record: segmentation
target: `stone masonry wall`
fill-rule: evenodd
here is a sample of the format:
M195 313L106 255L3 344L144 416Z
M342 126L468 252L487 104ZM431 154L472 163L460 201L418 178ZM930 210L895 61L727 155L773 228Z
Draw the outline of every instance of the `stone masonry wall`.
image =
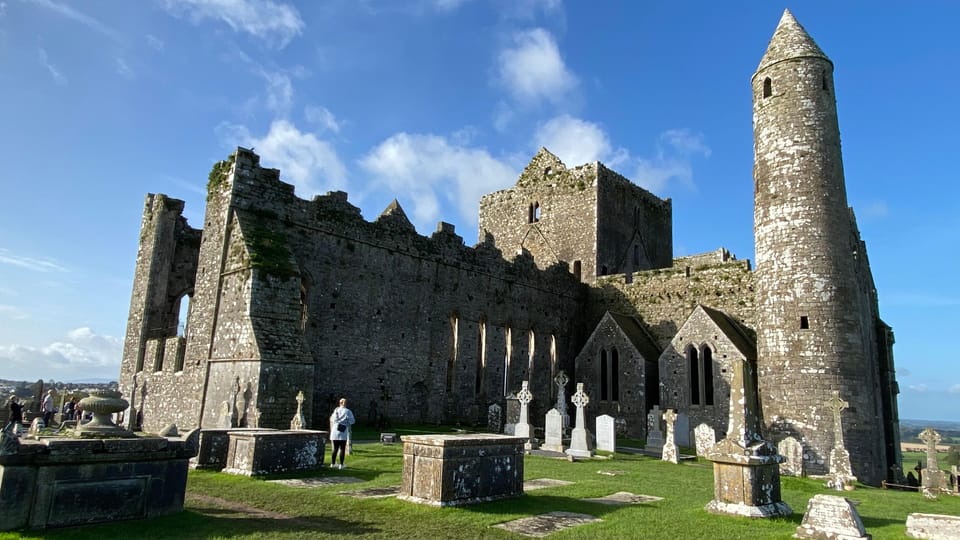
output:
M614 274L631 271L670 267L673 259L672 240L672 204L670 199L663 200L634 184L622 176L598 163L597 168L597 257L600 274Z

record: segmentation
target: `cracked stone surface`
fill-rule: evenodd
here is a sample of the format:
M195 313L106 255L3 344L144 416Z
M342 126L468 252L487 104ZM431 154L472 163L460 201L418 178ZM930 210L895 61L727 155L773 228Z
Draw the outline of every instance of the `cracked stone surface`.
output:
M612 505L633 505L659 501L664 499L660 497L648 495L636 494L628 492L618 492L603 497L595 498L587 498L581 499L581 501Z
M545 478L524 481L524 491L530 491L540 489L569 485L573 484L573 482L555 479Z
M567 512L557 511L544 514L523 518L495 525L496 527L508 530L528 537L544 537L554 532L590 523L600 521L600 519L590 515Z

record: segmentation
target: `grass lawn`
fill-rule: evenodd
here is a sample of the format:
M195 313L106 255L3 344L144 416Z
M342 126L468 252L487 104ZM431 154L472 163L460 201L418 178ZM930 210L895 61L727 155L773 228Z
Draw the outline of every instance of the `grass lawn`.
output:
M791 518L759 520L711 515L702 509L712 498L712 465L705 461L690 461L675 465L642 456L615 454L611 459L571 462L529 455L525 460L525 479L550 478L576 482L570 485L531 491L522 497L459 508L434 508L389 498L356 499L337 492L400 485L402 444L356 443L344 471L325 469L298 476L353 476L364 482L312 488L297 488L244 477L191 470L184 513L146 520L46 531L41 534L0 534L0 538L59 538L72 540L114 538L204 538L208 539L303 538L522 538L516 534L490 526L514 519L559 510L594 515L602 521L554 533L549 539L690 538L788 538L801 520L808 499L817 493L839 494L824 488L821 480L782 478L783 499L795 510ZM889 491L859 486L855 491L842 494L859 503L858 509L867 531L876 539L904 537L907 513L915 512L960 515L960 497L943 496L937 501L926 501L916 492ZM605 496L619 491L662 497L662 501L630 506L612 506L583 502L581 498ZM617 476L602 475L597 471L617 471Z

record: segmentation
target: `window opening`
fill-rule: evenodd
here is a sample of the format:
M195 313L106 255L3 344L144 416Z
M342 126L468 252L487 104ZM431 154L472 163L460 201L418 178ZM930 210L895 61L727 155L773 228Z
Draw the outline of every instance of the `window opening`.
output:
M533 378L534 359L535 353L535 335L533 330L531 329L528 334L528 380L532 380Z
M699 357L697 349L691 346L687 349L688 363L690 372L689 375L690 397L692 405L700 405L700 388L699 384L700 380Z
M510 373L511 357L512 353L511 330L508 326L505 330L505 351L504 366L503 389L503 393L505 396L509 393Z
M451 392L454 386L456 365L458 354L458 318L455 316L451 316L450 320L451 340L451 344L447 367L446 386L446 391Z
M611 352L611 363L610 372L611 382L610 401L619 401L619 357L617 348L613 348Z
M608 397L608 358L606 349L601 349L600 354L600 381L601 385L600 398L601 401L607 401Z
M809 329L809 323L808 316L805 316L805 315L800 317L800 329Z
M579 282L581 279L582 265L580 260L575 260L573 266L573 271L574 275Z
M713 369L712 350L705 345L702 354L703 367L702 372L703 376L702 387L704 395L703 403L706 405L714 405L713 378Z
M486 367L486 348L485 344L486 338L486 322L481 317L478 327L478 343L477 358L475 378L475 393L479 395L483 389L483 377Z
M189 311L190 295L184 294L179 300L177 326L177 336L181 337L185 337Z
M764 80L763 85L763 98L769 98L772 94L772 82L769 77Z

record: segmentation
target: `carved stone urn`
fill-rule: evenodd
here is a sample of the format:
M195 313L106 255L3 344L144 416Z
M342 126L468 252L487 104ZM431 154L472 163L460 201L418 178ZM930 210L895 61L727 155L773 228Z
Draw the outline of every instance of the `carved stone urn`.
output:
M115 437L134 436L132 433L115 424L111 418L114 413L118 413L128 408L129 404L121 395L120 391L107 390L93 390L89 396L81 399L79 403L82 410L93 412L92 420L84 424L78 424L76 431L82 437Z

